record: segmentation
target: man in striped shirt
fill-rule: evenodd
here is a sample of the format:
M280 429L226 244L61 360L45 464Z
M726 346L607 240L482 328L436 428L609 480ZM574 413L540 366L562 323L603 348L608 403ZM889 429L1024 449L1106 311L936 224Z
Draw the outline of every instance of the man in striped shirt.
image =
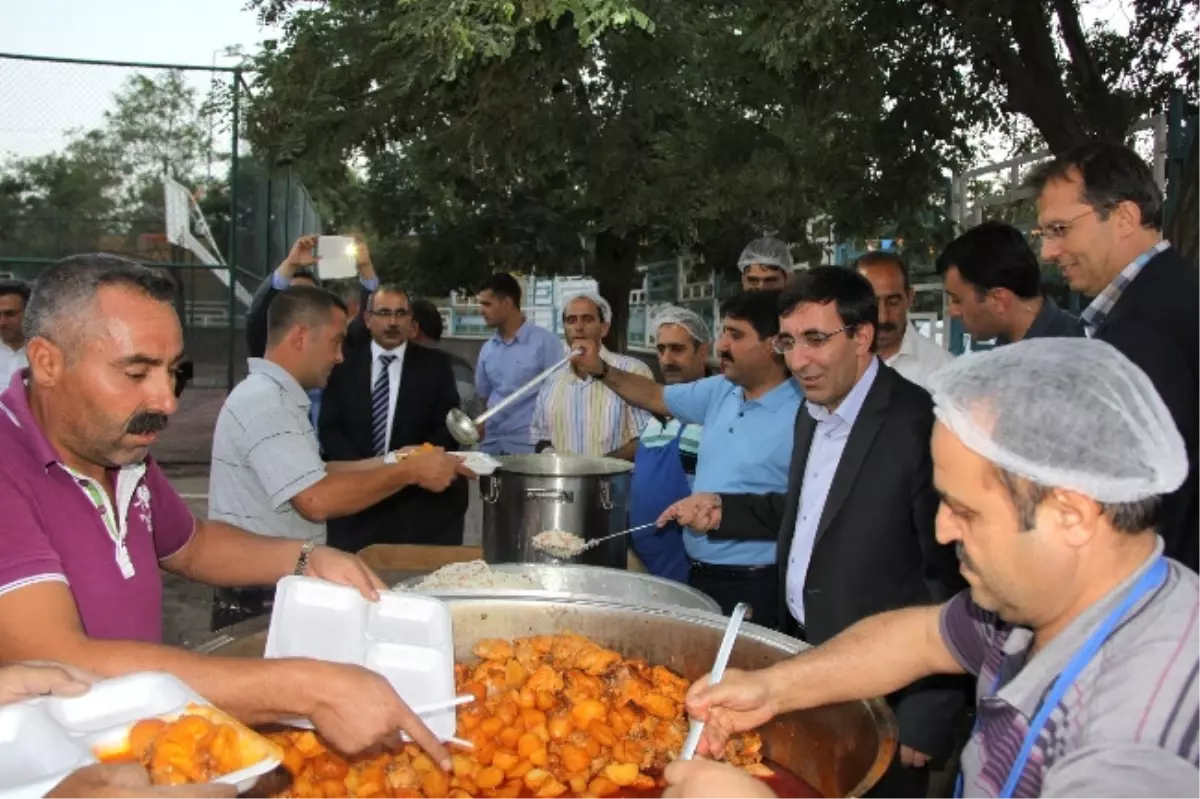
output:
M626 402L577 365L572 365L545 381L537 397L530 433L536 452L551 450L558 453L592 456L608 456L632 461L638 444L638 438L650 417L649 413ZM653 379L652 371L637 358L610 352L600 343L608 333L612 317L610 304L596 293L583 293L569 300L563 310L566 342L570 348L580 341L590 341L600 348L601 358L615 368Z
M688 714L707 723L699 752L721 751L732 732L759 726L777 713L881 695L933 674L977 674L977 725L963 754L960 792L968 796L1195 796L1200 779L1197 626L1200 584L1196 573L1163 555L1163 540L1154 532L1165 496L1182 484L1189 471L1184 441L1149 377L1115 348L1099 340L1042 337L961 358L932 375L930 386L938 421L932 439L935 483L943 497L937 532L941 543L956 543L968 590L943 605L903 609L867 618L821 646L758 672L729 671L715 687L703 678L689 691ZM762 796L762 788L736 771L695 762L668 768L669 796Z

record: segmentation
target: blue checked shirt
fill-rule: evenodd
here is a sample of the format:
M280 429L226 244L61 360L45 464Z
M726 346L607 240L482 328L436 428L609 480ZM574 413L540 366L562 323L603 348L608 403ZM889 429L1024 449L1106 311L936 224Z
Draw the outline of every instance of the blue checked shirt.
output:
M1121 297L1124 291L1133 281L1148 262L1171 246L1165 238L1138 256L1102 291L1094 299L1082 313L1080 319L1086 334L1090 338L1094 336L1095 332L1103 323Z

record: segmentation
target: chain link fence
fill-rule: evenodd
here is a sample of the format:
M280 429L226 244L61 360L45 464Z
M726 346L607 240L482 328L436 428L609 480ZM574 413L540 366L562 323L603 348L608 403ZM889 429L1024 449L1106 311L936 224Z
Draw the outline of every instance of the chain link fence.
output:
M240 67L124 63L0 54L0 274L32 281L43 267L68 254L99 251L115 253L170 272L179 288L177 304L198 387L230 389L245 369L244 316L256 286L286 254L295 236L322 232L320 215L302 182L289 170L274 169L255 156L244 141L242 112L250 91Z

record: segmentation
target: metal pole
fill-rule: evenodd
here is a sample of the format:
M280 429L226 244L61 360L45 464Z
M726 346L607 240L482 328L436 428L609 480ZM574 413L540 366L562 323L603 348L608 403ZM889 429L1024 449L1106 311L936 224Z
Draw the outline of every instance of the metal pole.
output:
M233 390L235 378L236 332L235 318L236 314L236 283L238 208L239 137L240 111L239 103L240 79L240 72L235 68L233 76L231 152L229 174L230 220L227 264L229 276L227 376L227 393Z

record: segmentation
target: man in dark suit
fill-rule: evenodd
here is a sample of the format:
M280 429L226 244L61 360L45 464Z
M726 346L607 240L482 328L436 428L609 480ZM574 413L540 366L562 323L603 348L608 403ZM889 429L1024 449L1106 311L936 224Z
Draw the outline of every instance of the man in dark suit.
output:
M779 617L789 621L784 629L816 646L864 618L883 611L947 600L963 586L954 551L935 542L934 525L939 499L933 487L930 439L934 419L930 395L883 364L875 354L876 302L872 285L857 272L840 267L819 267L798 273L780 298L780 332L776 345L805 394L794 428L794 445L787 494L697 495L666 511L685 525L707 527L709 538L752 537L776 540L781 581ZM900 724L901 759L879 787L880 795L925 796L928 760L950 755L954 725L965 705L964 685L952 679L920 682L889 698Z
M326 461L354 461L383 455L385 459L403 457L402 449L427 443L453 450L458 448L446 429L446 414L460 403L451 364L442 353L411 342L411 303L404 289L384 285L370 296L363 316L371 338L346 347L344 362L333 371L324 392L319 422L319 438ZM462 478L441 495L416 487L407 488L357 515L328 522L329 545L353 552L375 542L462 545L464 518L468 502L468 485Z
M1149 167L1129 148L1115 144L1096 143L1082 146L1038 167L1027 180L1036 191L1043 259L1057 264L1072 289L1094 299L1080 316L1086 335L1111 343L1148 374L1183 436L1189 462L1189 477L1178 490L1164 498L1159 531L1165 542L1165 554L1196 570L1200 564L1200 478L1197 470L1200 363L1198 324L1200 317L1200 288L1194 268L1162 238L1163 216L1162 193Z

